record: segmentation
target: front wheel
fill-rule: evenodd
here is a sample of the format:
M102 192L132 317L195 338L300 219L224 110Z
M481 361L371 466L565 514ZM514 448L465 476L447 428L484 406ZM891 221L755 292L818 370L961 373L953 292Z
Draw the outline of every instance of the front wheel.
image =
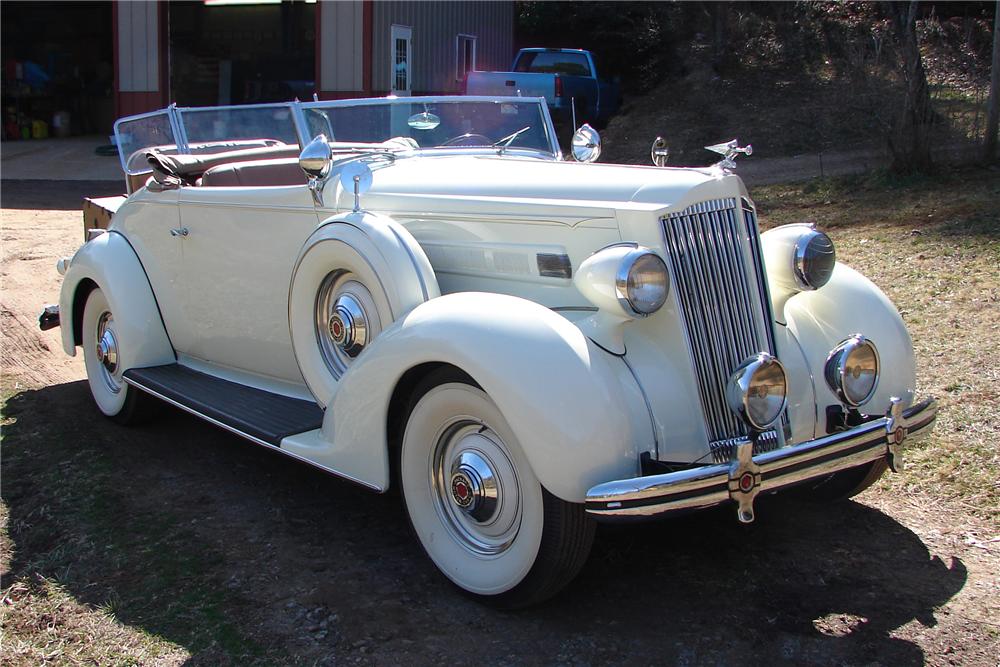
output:
M123 378L124 369L120 356L123 348L128 342L123 339L108 301L101 288L95 288L89 293L84 308L82 326L82 340L84 360L90 389L95 403L103 414L122 424L140 423L153 415L157 406L155 399L125 382Z
M502 608L524 607L550 598L573 579L585 563L593 540L594 525L580 505L564 502L545 491L534 474L511 428L489 396L466 376L450 369L428 377L414 394L419 397L410 409L399 454L399 471L402 493L411 526L427 554L443 574L459 587L487 604Z
M843 501L859 494L874 484L886 472L888 465L884 458L864 465L834 473L814 483L800 486L795 489L796 495L806 500L823 503Z

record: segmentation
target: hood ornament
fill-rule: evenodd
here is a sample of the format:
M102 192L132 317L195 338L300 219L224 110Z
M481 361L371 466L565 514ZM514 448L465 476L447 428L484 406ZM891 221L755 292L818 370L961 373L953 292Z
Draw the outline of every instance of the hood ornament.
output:
M709 151L716 152L724 157L717 165L724 169L736 169L735 159L737 155L742 154L749 156L752 154L752 145L748 144L744 147L739 147L737 138L727 142L704 147Z

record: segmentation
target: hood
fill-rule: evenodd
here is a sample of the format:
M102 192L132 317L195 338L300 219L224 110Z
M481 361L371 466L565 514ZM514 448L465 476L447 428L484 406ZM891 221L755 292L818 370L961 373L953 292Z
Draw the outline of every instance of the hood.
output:
M690 200L693 189L733 177L713 169L672 168L566 162L504 156L464 155L403 156L393 163L373 164L373 182L369 195L379 197L423 198L427 197L479 201L493 199L522 203L531 200L539 204L619 208L628 207L659 209Z

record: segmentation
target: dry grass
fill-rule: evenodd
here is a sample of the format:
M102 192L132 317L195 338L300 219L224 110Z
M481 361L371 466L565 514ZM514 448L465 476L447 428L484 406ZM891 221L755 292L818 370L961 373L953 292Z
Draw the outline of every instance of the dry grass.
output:
M4 590L0 611L0 621L3 627L3 648L4 664L12 666L19 665L180 665L190 656L187 651L160 638L147 634L139 628L118 624L109 606L95 608L82 604L54 580L40 578L32 583L19 580Z
M861 271L883 289L899 308L913 338L918 360L918 394L938 396L942 406L934 434L908 451L906 474L883 477L879 490L884 493L913 493L953 504L961 510L1000 525L1000 307L1000 175L996 171L974 170L932 178L897 180L881 175L760 188L754 193L765 227L800 221L814 222L830 233L837 245L839 259Z

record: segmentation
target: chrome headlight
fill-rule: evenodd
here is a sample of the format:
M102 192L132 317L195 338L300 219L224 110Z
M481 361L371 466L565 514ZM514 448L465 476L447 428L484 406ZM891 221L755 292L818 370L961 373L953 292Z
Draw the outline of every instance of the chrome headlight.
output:
M731 375L727 388L726 397L729 407L741 417L755 431L764 431L777 421L785 407L787 388L785 371L781 363L770 354L761 353L744 361Z
M637 315L644 316L654 313L664 305L668 294L669 280L666 264L658 255L644 248L637 248L626 254L620 265L616 278L616 286L620 301L624 299L623 307L629 308Z
M811 228L807 233L802 234L795 242L793 264L796 283L802 290L815 290L826 284L831 277L836 263L836 252L832 241L825 233Z
M874 393L878 383L879 371L879 359L877 350L872 342L860 334L855 334L835 347L828 357L825 367L825 377L828 384L842 402L851 407L858 407L868 402Z
M663 260L651 250L634 244L619 244L602 249L582 262L574 278L574 283L584 296L603 312L630 318L641 318L656 312L665 304L669 291L669 273Z

